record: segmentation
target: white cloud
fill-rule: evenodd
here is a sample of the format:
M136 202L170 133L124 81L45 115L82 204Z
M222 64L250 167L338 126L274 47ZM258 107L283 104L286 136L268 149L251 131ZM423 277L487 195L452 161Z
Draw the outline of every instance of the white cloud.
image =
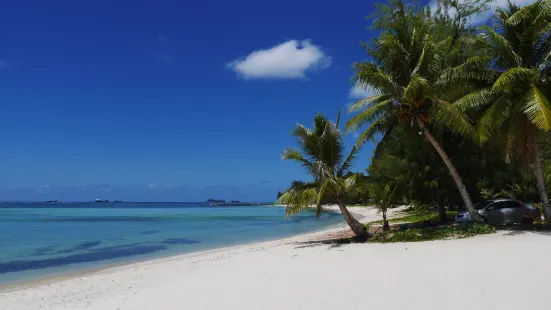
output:
M148 183L148 188L151 189L155 189L159 188L159 184L157 183L150 183L149 185Z
M481 25L489 21L495 12L496 8L504 8L507 6L508 0L494 0L490 5L490 9L487 11L478 15L471 17L470 23L473 25ZM520 6L525 6L536 2L536 0L511 0L511 2ZM432 0L430 4L429 4L432 13L436 10L436 6L437 0ZM450 10L449 14L454 15L456 10ZM459 0L459 4L460 3L465 0Z
M314 45L308 40L301 41L295 40L290 40L274 47L255 51L244 57L235 60L228 64L228 67L247 79L262 78L279 78L288 79L305 78L308 71L328 68L331 62L331 57L327 56L319 46Z
M370 97L375 95L377 93L373 89L369 87L365 88L360 86L356 84L356 85L351 88L349 92L349 97L352 99L362 99Z

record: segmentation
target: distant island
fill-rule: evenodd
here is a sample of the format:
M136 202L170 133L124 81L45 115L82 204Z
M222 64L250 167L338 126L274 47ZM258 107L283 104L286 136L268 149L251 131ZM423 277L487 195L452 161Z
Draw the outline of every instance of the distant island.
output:
M260 203L240 202L239 200L232 200L229 202L224 201L226 200L208 199L207 202L211 206L249 206L258 205L262 204Z
M112 201L108 200L104 200L97 198L99 199L95 199L95 202L98 203L107 203L111 202L116 203L121 203L124 201L118 200L114 200Z
M207 203L211 204L214 203L223 203L227 202L225 200L209 199L208 198Z

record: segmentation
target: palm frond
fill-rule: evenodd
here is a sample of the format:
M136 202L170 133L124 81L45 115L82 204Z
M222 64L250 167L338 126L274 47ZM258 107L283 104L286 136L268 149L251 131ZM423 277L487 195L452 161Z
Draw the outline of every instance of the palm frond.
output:
M315 128L315 131L313 131L303 126L304 125L297 124L297 125L291 134L293 136L296 138L303 153L308 156L309 160L317 157L320 152L318 142L318 138L319 130L318 128Z
M508 70L501 75L496 81L492 87L492 91L512 91L516 87L520 85L525 84L531 81L537 77L538 73L536 70L522 67L516 67Z
M370 87L374 89L382 94L391 94L395 92L397 87L395 82L392 77L388 74L384 72L374 63L356 63L356 72L355 77L357 84L361 87Z
M366 124L370 123L382 113L387 109L392 107L392 101L391 99L383 101L359 113L346 122L346 132L354 131Z
M511 102L506 95L502 95L487 109L479 120L476 126L474 134L475 140L480 144L484 144L501 128L503 124L510 115L511 111Z
M318 199L318 188L320 187L319 183L308 183L306 184L289 190L284 193L280 197L275 204L282 204L286 205L286 217L302 212L306 210L316 203Z
M343 153L345 149L344 143L342 139L342 135L336 125L331 122L327 122L326 127L323 133L319 138L318 141L321 152L318 157L329 169L335 171L342 161L343 157Z
M538 66L538 71L543 71L548 65L549 67L549 63L551 60L551 39L546 43L550 45L546 48L549 50L547 54L542 58Z
M303 157L302 153L294 148L290 148L285 150L282 153L282 159L285 160L292 160L300 164L308 171L312 171L313 165L314 164Z
M418 74L418 73L423 65L427 48L428 48L428 42L426 42L424 48L423 46L421 54L419 57L415 66L415 67L410 75L412 77Z
M355 160L358 153L359 153L360 149L357 145L354 145L352 149L342 164L340 168L337 172L337 177L341 177L342 176L352 168L354 160Z
M363 109L369 108L378 103L390 99L390 95L376 95L363 99L361 99L357 101L349 107L348 112L357 112Z
M526 6L522 8L516 12L506 19L507 24L515 26L522 22L531 18L537 17L543 15L547 15L547 16L551 15L551 2L547 0L542 1L538 1L532 4Z
M468 118L465 114L452 104L441 100L434 100L433 103L434 105L433 110L435 110L433 113L434 117L433 117L436 122L440 123L454 132L460 135L466 136L472 134L473 130L473 127Z
M454 87L458 82L473 81L493 82L498 75L495 71L488 69L491 59L486 56L475 56L470 58L461 65L444 70L436 82L437 85L444 85L448 87Z
M456 108L462 111L466 111L472 109L477 109L488 105L494 101L494 95L490 88L483 88L483 89L475 91L465 96L458 100L454 104Z
M507 121L503 125L503 130L504 148L503 148L505 160L507 163L511 163L516 154L518 154L519 145L523 144L522 143L522 137L524 134L525 125L523 121L524 116L519 113L513 114L513 116L507 119Z
M334 167L331 166L322 159L317 161L312 164L312 169L310 173L314 178L316 180L322 180L333 175L334 173Z
M532 84L523 99L523 105L522 109L530 121L538 128L542 130L547 131L551 130L551 104L549 100L536 86Z
M335 127L338 128L339 128L340 122L342 111L343 110L339 110L339 112L337 116L336 122L335 123Z
M396 126L390 126L383 134L383 135L379 142L376 146L372 156L373 160L377 160L380 157L384 150L385 146L385 142L390 138L395 127Z
M326 192L328 192L328 190L331 184L330 183L330 179L326 179L322 184L319 190L316 201L316 217L319 218L321 214L322 208L322 202L325 197Z
M396 121L397 123L397 117L390 115L384 115L379 118L371 123L371 125L364 131L362 133L357 140L355 145L360 148L368 141L374 138L375 135L379 133L383 133L393 126Z
M492 52L497 53L509 67L521 66L521 59L519 55L515 52L508 40L489 27L487 26L482 26L481 29L483 30L490 45Z
M424 78L419 75L414 75L410 80L409 84L407 86L404 90L403 96L405 100L411 101L415 101L420 97L422 98L424 94L424 91L428 88L429 84L427 79Z

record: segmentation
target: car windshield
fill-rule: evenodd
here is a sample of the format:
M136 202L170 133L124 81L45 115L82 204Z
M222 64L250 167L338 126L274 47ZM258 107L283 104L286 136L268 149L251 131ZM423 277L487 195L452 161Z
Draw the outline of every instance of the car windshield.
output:
M493 201L484 201L480 202L476 204L475 203L474 209L479 210L483 209L485 207L491 203Z

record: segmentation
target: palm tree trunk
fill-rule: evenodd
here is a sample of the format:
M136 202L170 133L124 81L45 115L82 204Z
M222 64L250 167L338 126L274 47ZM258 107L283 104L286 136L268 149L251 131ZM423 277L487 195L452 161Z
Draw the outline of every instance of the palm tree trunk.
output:
M451 160L446 153L439 143L425 126L422 120L416 117L416 122L420 129L423 133L426 138L433 146L441 157L448 169L452 177L455 182L457 187L464 202L465 206L471 217L474 221L479 222L483 221L481 217L478 213L474 208L468 192L465 187L459 174L453 164Z
M351 229L355 234L358 237L366 240L372 237L371 233L369 233L361 223L352 216L346 207L346 203L341 199L337 199L338 205L341 212L342 213L345 220Z
M443 204L439 204L438 206L439 216L439 220L441 224L443 224L447 223L448 220L446 212L445 207Z
M545 218L549 221L551 218L551 206L550 206L544 179L542 165L540 156L538 143L536 142L534 145L534 152L536 171L537 186L539 195L543 206Z
M386 209L382 211L383 223L383 231L388 231L390 230L390 226L388 221L387 218L386 213L387 215L387 211Z

